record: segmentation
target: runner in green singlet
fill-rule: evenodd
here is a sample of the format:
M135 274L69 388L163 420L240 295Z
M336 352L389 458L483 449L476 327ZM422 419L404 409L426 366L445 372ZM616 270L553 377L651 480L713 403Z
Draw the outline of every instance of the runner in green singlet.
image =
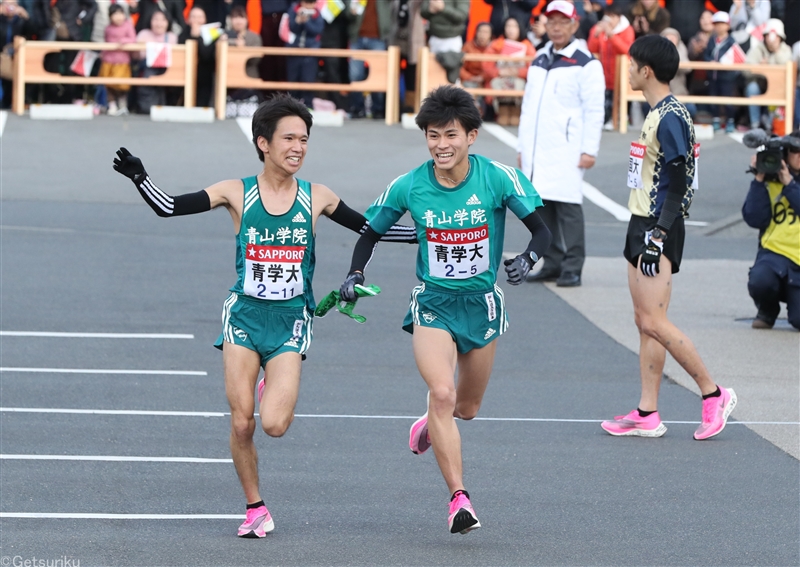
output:
M481 119L471 96L459 87L447 86L434 90L424 102L415 121L423 131L432 160L394 180L366 212L370 225L355 246L350 272L340 291L343 300L353 297L354 285L364 283L364 271L375 243L406 212L410 213L416 227L419 244L416 271L421 284L414 288L403 328L412 333L416 364L429 389L428 412L411 426L409 446L417 455L432 447L450 494L448 525L451 533L466 533L481 526L463 483L460 436L454 418L471 419L477 416L493 365L497 337L504 333L508 325L502 290L495 283L502 255L506 213L509 208L529 229L532 237L524 253L504 262L509 284L518 285L549 245L551 234L536 211L543 203L528 179L514 168L478 155L469 155L469 149L477 137Z
M222 206L230 212L236 234L236 268L238 277L224 306L222 332L215 346L222 350L226 394L231 408L231 453L247 502L246 519L237 532L240 537L263 537L274 528L274 522L260 495L256 451L253 439L256 423L254 417L254 391L261 368L266 372L258 387L259 413L263 432L273 437L281 437L291 424L298 395L302 360L310 344L314 301L311 285L314 268L314 234L317 220L321 214L356 232L363 232L368 226L363 215L351 209L327 186L296 179L306 155L312 117L303 103L287 96L277 96L261 105L253 116L253 141L264 169L255 177L219 182L199 192L174 197L159 189L147 174L140 160L122 147L117 153L113 168L134 182L142 197L159 216L167 217L199 213ZM417 242L413 227L392 227L384 239L402 242Z

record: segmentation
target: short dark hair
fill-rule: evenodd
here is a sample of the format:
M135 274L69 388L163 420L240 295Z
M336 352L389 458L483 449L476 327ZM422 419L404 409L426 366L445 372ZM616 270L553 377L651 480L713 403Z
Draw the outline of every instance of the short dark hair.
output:
M610 5L603 6L602 10L604 15L614 15L619 16L623 15L622 10L619 6L612 4L608 4Z
M119 4L111 4L108 9L108 13L109 17L118 12L123 12L124 14L124 10L123 7Z
M244 6L236 5L231 9L230 18L236 17L240 17L248 19L247 12Z
M270 143L279 122L284 117L297 116L305 122L309 136L313 121L312 116L304 103L286 94L279 94L262 103L254 113L252 119L252 127L253 141L259 158L263 163L264 155L257 143L258 137L263 137Z
M467 132L478 129L482 122L481 116L471 95L461 88L451 85L446 85L437 88L429 93L428 97L424 99L416 118L416 123L421 130L427 131L428 127L442 127L457 121Z
M668 84L676 75L681 60L676 47L668 38L653 34L640 37L630 46L629 55L640 67L649 66L653 71L657 80L662 83Z

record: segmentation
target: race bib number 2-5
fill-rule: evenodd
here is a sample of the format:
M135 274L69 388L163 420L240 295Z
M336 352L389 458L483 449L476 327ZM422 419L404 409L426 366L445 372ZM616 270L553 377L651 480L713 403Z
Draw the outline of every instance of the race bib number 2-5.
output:
M642 169L647 147L644 145L632 141L630 151L628 173L628 181L627 186L632 189L644 189L642 174Z
M244 289L246 295L269 300L287 300L302 294L304 290L303 285L302 261L307 248L300 246L261 246L248 244L246 250Z
M427 227L426 233L428 245L428 252L429 274L435 277L449 279L466 279L489 270L489 247L488 224L467 229L439 230Z

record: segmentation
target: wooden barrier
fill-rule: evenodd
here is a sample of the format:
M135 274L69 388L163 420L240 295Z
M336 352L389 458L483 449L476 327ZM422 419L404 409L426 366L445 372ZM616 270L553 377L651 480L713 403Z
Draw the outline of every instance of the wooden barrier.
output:
M729 65L712 62L681 62L680 67L686 69L728 71L747 71L767 78L767 90L762 95L751 97L729 97L686 95L676 97L683 103L730 105L741 106L757 105L762 106L779 106L785 108L785 118L788 129L793 124L794 102L796 79L794 63L790 62L785 65L757 65L741 64ZM617 88L615 94L615 100L618 110L620 133L626 133L628 126L628 102L644 102L645 98L640 91L632 91L628 78L630 63L629 57L620 55L618 59L617 74Z
M417 71L417 91L419 95L414 105L417 112L422 101L430 91L440 86L449 84L445 70L436 60L435 56L428 47L422 47L419 52ZM476 62L523 61L530 63L536 56L516 57L494 54L463 53L463 62L478 61ZM468 92L476 96L522 97L524 90L500 90L489 88L464 88Z
M147 86L176 86L184 88L184 106L192 108L195 104L197 58L197 45L195 40L188 40L185 45L172 45L172 64L163 74L145 78L137 77L125 78L66 76L44 70L44 58L46 54L63 51L77 51L82 50L105 51L118 50L134 52L144 51L147 44L127 44L83 42L51 42L29 41L21 37L15 37L13 93L12 111L20 116L24 113L25 95L25 84L89 84Z
M393 46L384 51L337 49L286 48L268 47L230 47L226 41L218 41L216 46L217 52L217 66L215 104L218 119L225 119L227 89L236 88L282 90L300 90L346 92L386 92L385 115L385 124L390 125L399 122L399 94L400 48ZM344 57L365 62L369 67L368 77L364 80L347 84L288 82L271 82L251 77L246 74L246 64L249 59L262 57L269 55L327 57Z

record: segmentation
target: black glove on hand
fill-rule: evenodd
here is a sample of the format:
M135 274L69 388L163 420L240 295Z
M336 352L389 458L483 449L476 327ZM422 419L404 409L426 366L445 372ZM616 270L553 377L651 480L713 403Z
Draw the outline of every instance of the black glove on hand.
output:
M641 263L640 267L642 272L645 276L654 277L659 273L659 268L660 260L663 250L663 242L654 241L650 237L650 232L648 231L645 236L645 240L647 245L641 256Z
M518 285L524 281L528 273L532 267L532 259L526 254L521 254L512 259L508 259L504 261L505 269L507 276L507 282L513 285Z
M138 186L148 176L140 159L134 156L125 148L121 147L116 153L117 157L113 162L113 167L116 171L129 178Z
M359 285L364 283L365 279L363 274L359 272L351 272L340 287L340 300L350 302L356 301L357 297L355 289L355 285Z

